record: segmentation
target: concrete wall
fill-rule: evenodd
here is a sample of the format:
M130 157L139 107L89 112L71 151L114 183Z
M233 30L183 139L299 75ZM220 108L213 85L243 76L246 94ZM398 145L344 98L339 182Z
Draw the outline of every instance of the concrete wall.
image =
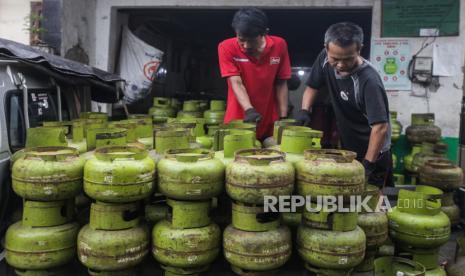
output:
M29 44L29 31L25 30L26 26L26 19L29 15L31 10L30 5L31 0L0 0L0 38L7 39L26 44Z
M429 99L412 95L424 95L424 87L412 83L412 91L401 91L394 93L388 93L390 109L398 111L399 119L404 128L410 124L410 113L417 113L434 112L436 117L436 124L442 128L442 136L454 137L458 137L459 131L460 115L461 99L465 89L463 82L464 81L463 66L462 73L458 75L450 77L439 77L439 89L428 89ZM460 25L459 36L449 37L437 37L434 43L447 43L459 45L462 54L456 58L461 60L461 65L464 66L465 34L465 3L461 0L460 15ZM372 36L376 39L380 37L381 25L381 1L374 1L373 14ZM425 38L408 38L411 46L411 53L414 54L420 49L421 45ZM428 46L420 55L432 57L432 46Z
M67 51L77 45L84 49L89 58L89 65L96 65L95 55L96 43L96 32L98 32L100 28L96 23L96 0L81 0L77 1L73 0L62 0L62 31L61 52L63 56L67 53Z
M352 8L367 7L372 8L373 12L372 32L373 38L379 38L381 26L381 0L289 0L285 1L279 0L239 0L235 1L225 0L198 0L194 1L172 0L84 0L86 9L77 8L73 0L63 0L63 11L65 24L63 28L63 53L77 41L81 40L82 46L89 54L90 64L103 69L113 71L120 25L126 18L119 18L117 9L128 8L213 8L252 6L267 8ZM399 119L404 126L410 125L410 113L435 112L437 123L443 130L443 136L458 137L460 104L463 91L463 73L455 77L439 77L439 87L435 92L431 91L428 99L411 95L425 93L422 87L414 85L412 91L402 91L398 93L389 93L390 109L399 111ZM465 45L465 6L462 2L460 16L460 36L454 37L438 37L436 43L452 43L461 46L462 51L461 56L456 58L462 60L461 65L464 65L463 45ZM412 54L418 50L424 38L407 38L411 44ZM423 51L423 55L432 55L432 48L429 47Z

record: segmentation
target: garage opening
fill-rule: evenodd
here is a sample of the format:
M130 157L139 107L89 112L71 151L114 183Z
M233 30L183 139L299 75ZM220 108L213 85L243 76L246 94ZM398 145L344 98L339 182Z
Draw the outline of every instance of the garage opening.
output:
M174 97L182 99L191 98L226 99L227 87L226 81L220 77L217 54L217 44L223 40L235 36L231 27L231 22L233 15L237 9L208 9L203 10L195 9L128 9L118 11L127 17L129 29L142 40L164 52L162 67L166 73L164 77L153 82L151 96ZM328 26L334 23L344 21L350 21L360 25L364 29L365 39L362 54L365 58L369 57L372 14L371 9L264 9L269 19L270 34L283 37L287 42L293 71L301 80L305 80L308 70L323 47L324 34ZM130 108L139 112L147 110L152 103L148 100L141 102ZM300 93L291 90L299 90L299 84L290 86L291 104L297 104L291 99L298 98Z

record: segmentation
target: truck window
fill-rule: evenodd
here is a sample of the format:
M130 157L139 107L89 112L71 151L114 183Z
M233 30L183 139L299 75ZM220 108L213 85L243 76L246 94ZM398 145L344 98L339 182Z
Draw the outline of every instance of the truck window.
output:
M25 146L26 134L26 130L23 109L23 100L22 91L17 90L7 92L5 111L6 109L6 116L10 149L13 152L17 151ZM30 127L36 127L41 126L43 121L54 121L58 120L56 101L56 94L55 90L41 89L29 89L28 100L28 114ZM69 114L66 108L65 102L62 97L63 120L69 119Z
M11 152L14 152L24 147L25 143L26 135L24 120L24 115L22 109L23 102L21 94L22 95L20 91L14 92L8 92L6 100L6 116L8 132L9 144Z
M30 127L34 127L41 126L43 121L54 121L58 120L57 108L56 108L54 96L50 90L33 89L29 89L28 106L28 111L29 117Z

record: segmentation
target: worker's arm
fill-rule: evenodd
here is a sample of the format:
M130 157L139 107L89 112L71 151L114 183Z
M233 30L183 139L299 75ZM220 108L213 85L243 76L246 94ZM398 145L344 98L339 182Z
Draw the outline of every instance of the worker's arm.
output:
M302 109L305 110L309 111L311 107L312 107L316 97L318 90L311 87L307 86L304 92L302 100Z
M369 142L368 148L365 157L366 160L373 163L377 160L379 154L385 141L387 131L389 130L389 124L386 122L382 122L384 123L379 123L372 125Z
M276 90L276 94L278 105L279 111L279 115L282 119L282 117L287 117L288 109L288 91L287 80L284 80L278 79L275 84Z
M318 92L318 90L313 88L309 86L307 86L304 92L302 99L302 107L300 111L297 114L295 118L298 124L298 125L309 126L311 122L311 115L310 110L313 104L315 99Z
M228 78L237 100L242 107L244 111L254 107L251 104L250 99L247 93L246 89L240 76L232 76Z

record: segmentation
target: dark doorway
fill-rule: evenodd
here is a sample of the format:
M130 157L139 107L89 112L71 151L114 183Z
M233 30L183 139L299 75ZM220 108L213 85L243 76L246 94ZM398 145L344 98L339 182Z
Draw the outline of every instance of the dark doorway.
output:
M154 85L153 95L172 96L183 98L193 98L197 97L212 98L226 98L226 83L219 75L217 55L217 46L220 41L235 36L230 25L235 10L211 9L158 9L132 10L119 10L129 15L129 28L141 39L165 52L164 65L167 70L167 76L163 83ZM327 28L334 23L344 21L351 21L361 26L364 30L365 40L362 54L365 58L369 58L370 48L372 13L370 9L265 9L270 21L270 34L283 37L287 42L293 67L310 67L316 57L323 48L324 34Z

